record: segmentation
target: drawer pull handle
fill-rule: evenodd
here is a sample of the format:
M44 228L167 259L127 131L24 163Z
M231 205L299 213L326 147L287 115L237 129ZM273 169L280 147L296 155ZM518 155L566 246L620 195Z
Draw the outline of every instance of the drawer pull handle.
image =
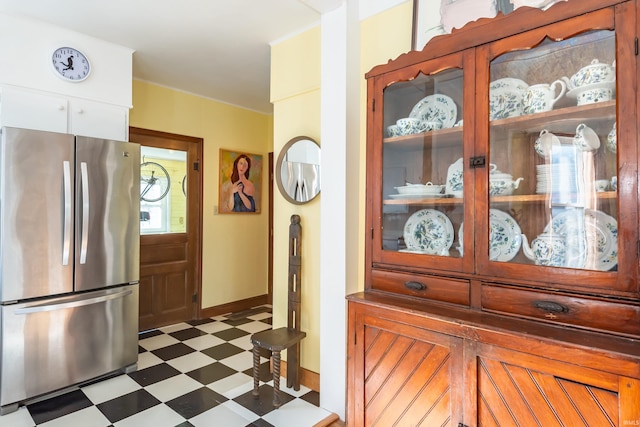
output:
M427 289L427 287L425 284L415 281L408 281L406 282L405 283L405 287L412 290L422 291Z
M569 310L569 308L563 305L550 301L534 301L534 306L539 309L547 312L556 313L567 313Z

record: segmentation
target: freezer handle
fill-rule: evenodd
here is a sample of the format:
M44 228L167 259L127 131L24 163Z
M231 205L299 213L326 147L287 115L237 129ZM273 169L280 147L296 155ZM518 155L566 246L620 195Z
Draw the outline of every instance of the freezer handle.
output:
M124 290L123 291L86 298L86 295L81 295L76 298L70 300L66 298L58 302L50 303L33 303L17 309L13 312L17 315L22 314L27 314L59 310L95 304L125 297L133 293L132 289Z
M89 213L89 184L87 166L87 162L81 162L81 176L82 198L82 218L81 241L80 264L86 264L88 241Z
M63 242L62 265L69 265L69 261L71 241L71 235L72 231L71 226L71 188L70 165L70 161L63 161L63 196L64 210L63 233Z

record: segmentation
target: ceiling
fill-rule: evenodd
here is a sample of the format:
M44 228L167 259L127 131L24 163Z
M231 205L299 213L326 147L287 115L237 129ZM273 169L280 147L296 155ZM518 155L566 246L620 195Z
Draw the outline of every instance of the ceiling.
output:
M321 14L342 4L342 0L113 0L106 1L74 0L0 0L0 13L29 17L133 49L133 78L139 79L264 113L273 112L269 97L270 75L270 44L319 24Z

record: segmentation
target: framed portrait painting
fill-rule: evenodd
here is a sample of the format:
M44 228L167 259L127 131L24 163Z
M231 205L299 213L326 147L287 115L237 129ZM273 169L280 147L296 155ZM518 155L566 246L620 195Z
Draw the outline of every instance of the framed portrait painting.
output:
M261 201L263 161L261 155L254 154L243 152L220 149L219 188L219 213L260 213L261 209Z

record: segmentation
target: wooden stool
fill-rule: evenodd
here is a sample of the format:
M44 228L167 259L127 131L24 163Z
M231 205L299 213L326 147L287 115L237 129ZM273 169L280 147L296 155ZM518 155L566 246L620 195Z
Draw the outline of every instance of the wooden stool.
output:
M289 261L288 284L288 312L287 327L283 327L256 333L251 336L251 341L253 345L253 373L254 387L252 393L255 399L259 397L259 380L260 348L268 349L272 353L273 367L273 386L274 390L273 405L276 409L281 405L279 397L281 351L288 349L287 374L287 387L293 387L296 391L300 389L299 369L300 365L300 341L306 337L306 333L299 330L301 300L300 296L301 270L300 241L301 234L300 217L292 214L289 230Z

